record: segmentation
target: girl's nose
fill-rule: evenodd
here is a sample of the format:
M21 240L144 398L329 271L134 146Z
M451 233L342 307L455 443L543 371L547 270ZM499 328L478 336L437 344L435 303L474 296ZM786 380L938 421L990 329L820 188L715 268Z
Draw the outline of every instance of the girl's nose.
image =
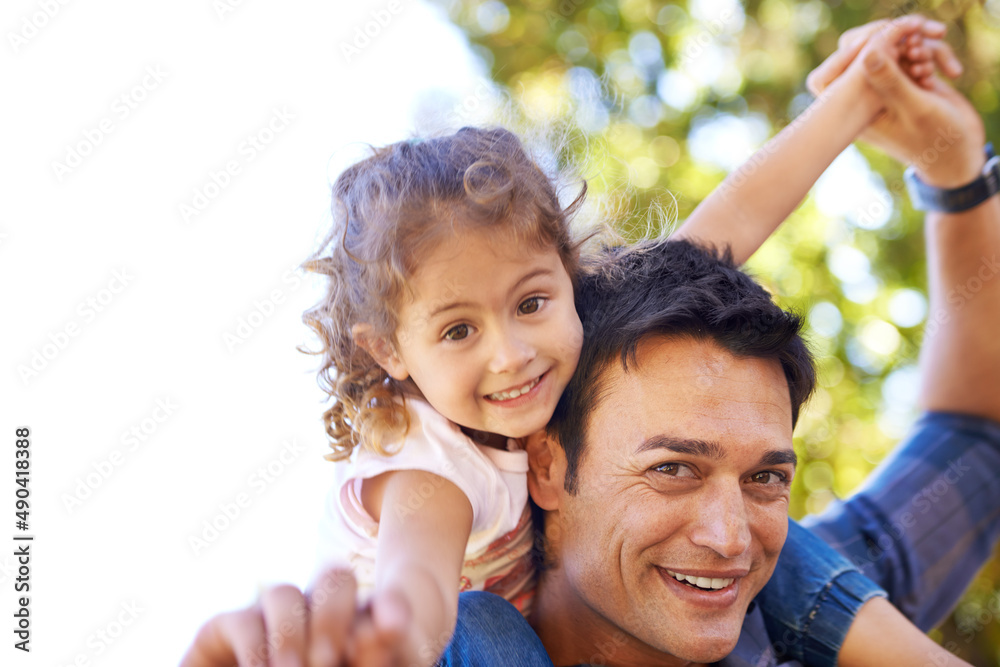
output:
M534 346L520 337L508 333L499 337L493 351L489 366L490 373L501 374L515 372L521 369L533 360L536 354Z

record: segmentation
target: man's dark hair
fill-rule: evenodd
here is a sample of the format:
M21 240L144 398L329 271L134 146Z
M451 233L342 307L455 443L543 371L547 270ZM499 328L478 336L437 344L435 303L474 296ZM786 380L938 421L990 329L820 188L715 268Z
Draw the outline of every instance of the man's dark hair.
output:
M603 395L606 369L617 357L626 371L635 362L638 343L648 336L711 340L734 355L779 360L789 385L793 428L802 405L814 389L815 371L810 354L800 334L802 319L781 309L758 283L735 267L728 249L721 253L684 241L658 241L610 251L581 281L576 294L577 308L584 326L584 341L577 370L562 396L547 430L560 441L567 458L566 491L574 492L590 416Z

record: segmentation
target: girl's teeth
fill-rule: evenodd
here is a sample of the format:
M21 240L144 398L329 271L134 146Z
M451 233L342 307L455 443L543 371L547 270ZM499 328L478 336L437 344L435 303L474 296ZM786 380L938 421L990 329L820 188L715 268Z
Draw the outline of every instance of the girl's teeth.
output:
M519 396L527 393L537 385L540 379L540 377L519 388L509 391L501 392L497 392L487 397L493 400L508 400L519 397Z

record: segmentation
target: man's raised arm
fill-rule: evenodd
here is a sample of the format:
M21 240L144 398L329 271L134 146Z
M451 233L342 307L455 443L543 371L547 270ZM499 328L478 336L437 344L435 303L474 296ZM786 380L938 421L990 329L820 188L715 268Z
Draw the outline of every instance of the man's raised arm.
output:
M950 611L1000 539L1000 249L1000 199L994 195L964 211L928 213L926 220L930 307L921 356L921 407L928 412L907 440L896 449L849 501L836 504L821 516L804 521L890 593L890 600L919 626L928 630ZM913 166L916 176L929 187L952 190L977 180L985 164L983 123L966 99L938 79L926 89L914 85L887 55L873 52L865 60L870 82L886 103L887 113L866 136L892 156ZM822 77L813 76L809 86L822 88Z

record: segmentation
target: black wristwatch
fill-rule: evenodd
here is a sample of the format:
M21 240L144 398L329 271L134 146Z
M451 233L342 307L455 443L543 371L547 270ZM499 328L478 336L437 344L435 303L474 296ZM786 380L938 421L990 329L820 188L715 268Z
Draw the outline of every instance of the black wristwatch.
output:
M987 160L980 176L967 185L951 189L936 188L919 180L912 166L906 169L904 177L912 204L915 209L957 213L973 208L1000 192L1000 157L996 157L991 143L986 143L985 150Z

